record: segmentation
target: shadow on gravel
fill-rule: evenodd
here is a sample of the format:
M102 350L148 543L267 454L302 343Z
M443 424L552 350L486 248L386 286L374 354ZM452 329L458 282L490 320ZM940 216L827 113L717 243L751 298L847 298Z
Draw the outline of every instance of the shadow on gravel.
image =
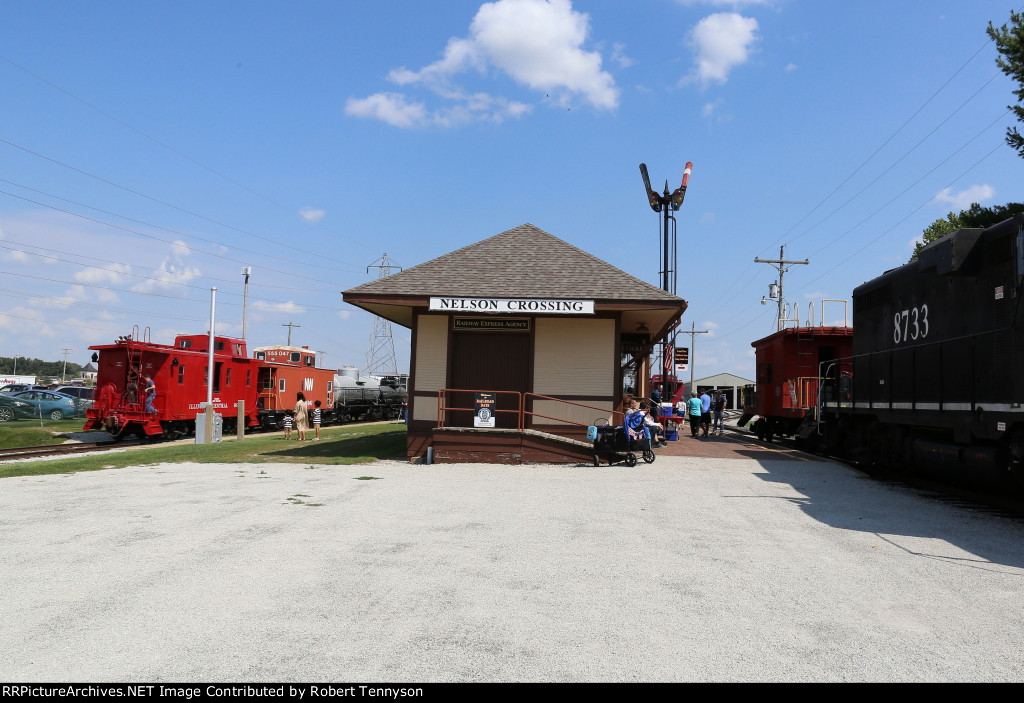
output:
M799 498L786 497L770 498L795 503L810 517L831 527L870 534L887 543L919 556L980 568L992 563L1024 569L1024 518L1012 515L1001 509L950 494L900 484L879 481L850 467L832 462L781 461L776 454L770 461L759 460L763 473L756 474L763 480L788 485L805 497ZM950 555L949 547L943 541L969 554ZM924 548L921 539L939 540L933 547ZM765 496L748 496L763 501Z

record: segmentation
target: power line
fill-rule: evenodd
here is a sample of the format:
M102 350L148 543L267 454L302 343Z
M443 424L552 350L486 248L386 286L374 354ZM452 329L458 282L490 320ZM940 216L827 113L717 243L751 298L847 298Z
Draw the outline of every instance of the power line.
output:
M100 114L201 168L289 213L292 217L297 215L297 211L237 181L141 130L57 85L6 57L0 56L3 61ZM369 248L368 244L360 240L333 230L317 222L313 224L356 244Z

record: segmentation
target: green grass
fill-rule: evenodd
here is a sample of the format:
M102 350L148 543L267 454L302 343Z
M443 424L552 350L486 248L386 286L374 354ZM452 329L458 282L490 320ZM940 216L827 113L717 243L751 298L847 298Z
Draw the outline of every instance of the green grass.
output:
M165 463L288 463L342 465L367 463L386 458L405 458L406 426L389 423L373 423L322 429L320 441L285 440L281 434L267 435L257 434L249 435L241 443L232 438L218 444L198 445L191 443L156 444L129 451L42 461L31 461L0 465L0 478L88 471Z
M37 419L19 419L6 422L0 422L0 449L5 448L32 446L41 446L62 443L65 439L57 435L72 432L80 432L85 422L85 418L54 421L46 418L41 421Z

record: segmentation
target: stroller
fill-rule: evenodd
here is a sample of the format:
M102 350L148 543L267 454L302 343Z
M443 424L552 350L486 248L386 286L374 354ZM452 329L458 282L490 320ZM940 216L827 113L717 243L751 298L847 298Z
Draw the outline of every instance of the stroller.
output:
M593 458L594 466L599 466L603 454L609 464L624 462L631 467L636 466L638 462L637 454L641 455L645 463L653 463L656 457L644 427L642 414L636 413L628 417L629 428L620 425L612 426L603 418L598 419L588 430L588 437L594 441L594 453ZM634 431L632 438L628 430Z

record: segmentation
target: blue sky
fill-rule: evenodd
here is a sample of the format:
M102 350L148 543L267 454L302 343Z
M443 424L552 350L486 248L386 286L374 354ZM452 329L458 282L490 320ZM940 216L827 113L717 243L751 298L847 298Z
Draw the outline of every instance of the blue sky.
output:
M682 327L705 330L692 357L697 377L724 371L752 377L751 341L774 330L775 307L760 304L777 272L754 257L811 259L787 272L785 294L806 319L810 301L850 298L852 288L905 261L920 230L952 209L1022 200L1022 161L1003 141L1014 84L999 72L985 26L1005 23L1018 4L963 0L829 2L805 0L573 0L313 2L177 2L14 3L5 9L0 57L0 356L27 356L87 362L90 346L147 325L154 342L208 330L210 286L218 290L217 333L241 335L242 266L250 266L249 345L283 344L293 321L292 342L325 352L325 366L364 365L373 318L343 303L338 292L367 281L382 253L407 268L528 221L657 285L659 219L647 205L637 165L646 161L656 188L678 186L686 161L695 163L686 200L679 213L679 295L691 303ZM409 330L394 329L400 371L408 370ZM841 308L829 306L826 322L842 319Z

